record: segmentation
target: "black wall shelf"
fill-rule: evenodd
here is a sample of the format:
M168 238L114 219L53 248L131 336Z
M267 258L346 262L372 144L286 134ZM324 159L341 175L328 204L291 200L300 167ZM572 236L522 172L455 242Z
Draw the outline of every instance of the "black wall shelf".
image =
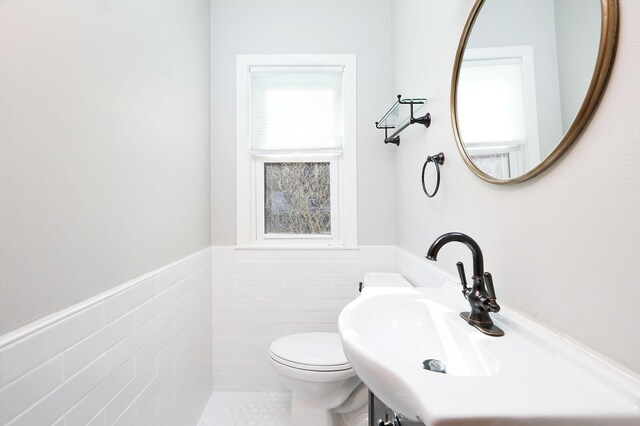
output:
M431 114L427 112L424 116L415 117L414 114L427 102L427 98L421 98L403 99L401 95L397 95L397 101L378 122L375 123L377 129L384 129L385 133L385 144L391 143L399 146L400 142L399 134L409 126L416 123L421 124L428 128L431 123ZM408 114L402 114L402 105L409 105L409 109ZM390 135L388 135L388 130L396 130Z

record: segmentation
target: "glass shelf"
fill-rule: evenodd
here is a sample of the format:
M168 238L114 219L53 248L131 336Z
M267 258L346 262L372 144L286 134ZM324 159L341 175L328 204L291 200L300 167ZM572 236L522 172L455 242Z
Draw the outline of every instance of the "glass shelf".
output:
M413 105L413 110L414 114L423 109L427 101L425 98L413 98L411 99L399 99L389 110L378 123L377 127L381 129L385 128L390 129L398 128L410 121L411 117L411 111L409 105ZM401 105L408 105L404 109Z
M416 123L422 124L428 128L431 122L431 115L428 113L416 117L416 113L423 109L427 101L427 98L407 98L403 99L399 94L396 102L376 124L376 128L385 130L385 138L384 142L399 145L400 140L399 135L406 127ZM388 135L389 128L395 130L391 136ZM404 109L402 105L408 105Z

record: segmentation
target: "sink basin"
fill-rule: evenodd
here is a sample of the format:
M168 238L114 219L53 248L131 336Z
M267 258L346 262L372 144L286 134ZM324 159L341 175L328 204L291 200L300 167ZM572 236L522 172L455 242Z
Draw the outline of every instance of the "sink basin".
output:
M616 425L640 425L640 383L633 377L626 375L534 323L511 313L494 315L494 320L507 334L502 337L486 336L467 324L458 314L469 306L460 293L446 286L434 288L385 288L365 289L362 295L346 307L340 315L339 328L345 353L354 370L377 397L394 410L413 420L419 420L429 426L446 425ZM442 362L447 370L443 373L424 369L423 362L430 359Z
M423 361L430 359L442 361L446 367L446 374L457 376L484 377L495 375L499 369L499 362L482 346L487 337L471 329L459 316L459 311L425 298L411 297L404 295L392 294L385 297L370 298L366 308L376 315L359 315L363 311L358 309L351 319L357 323L342 334L354 345L359 341L358 349L364 351L372 351L376 353L376 358L388 364L405 363L414 368L423 368ZM393 337L390 342L380 336Z

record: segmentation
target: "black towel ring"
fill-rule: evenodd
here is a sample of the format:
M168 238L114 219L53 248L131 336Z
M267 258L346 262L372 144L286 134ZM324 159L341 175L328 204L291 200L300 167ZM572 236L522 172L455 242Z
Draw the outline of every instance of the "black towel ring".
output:
M444 162L445 158L443 153L440 153L433 156L429 156L425 162L422 169L422 176L421 181L423 190L427 197L432 198L436 195L439 189L441 177L440 171L440 167ZM427 189L425 183L425 173L427 165L431 162L435 165L437 174L437 180L435 190L430 194Z

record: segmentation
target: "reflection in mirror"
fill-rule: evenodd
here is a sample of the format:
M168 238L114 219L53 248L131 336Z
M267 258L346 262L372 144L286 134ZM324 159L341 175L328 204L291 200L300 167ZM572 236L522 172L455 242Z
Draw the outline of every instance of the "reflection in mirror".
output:
M513 179L528 173L546 159L561 141L577 117L590 87L598 59L601 33L602 9L600 0L485 0L473 23L459 67L455 104L459 139L467 156L480 171L495 179Z

